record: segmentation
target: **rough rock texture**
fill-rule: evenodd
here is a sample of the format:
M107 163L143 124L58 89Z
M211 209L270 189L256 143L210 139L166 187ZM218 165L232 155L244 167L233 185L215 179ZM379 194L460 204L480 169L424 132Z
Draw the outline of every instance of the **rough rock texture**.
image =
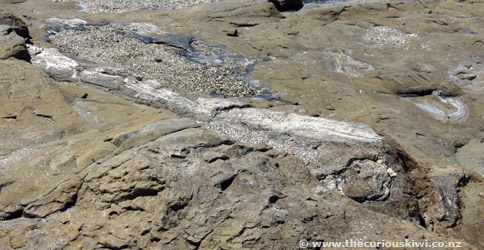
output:
M482 140L472 139L465 145L458 149L456 155L457 160L461 166L463 166L468 169L470 169L484 176L484 155L481 153L484 152L484 143Z
M1 71L0 81L1 83L0 101L2 108L0 112L1 122L2 126L0 155L5 156L12 152L29 146L42 144L60 139L66 136L74 135L87 130L89 125L64 102L64 98L61 92L56 88L52 86L53 82L47 78L45 74L26 62L10 60L2 61L0 59Z
M25 44L24 38L18 36L14 30L11 26L4 25L0 25L0 59L6 59L12 57L21 58L23 55L28 54Z
M253 108L246 104L237 101L200 98L193 100L182 96L165 88L159 88L160 84L155 81L141 82L129 77L117 79L114 69L109 71L113 77L98 83L102 87L128 95L134 92L138 101L146 103L156 103L186 116L191 117L210 129L223 133L238 141L269 145L274 148L294 155L304 162L312 174L330 189L338 191L359 202L367 202L370 207L380 211L411 220L419 220L418 206L415 192L406 174L403 160L386 140L375 132L368 126L282 112ZM85 78L92 78L88 72L101 72L101 70L92 70L86 65L80 67L76 64L69 63L59 67L70 59L52 50L47 50L35 55L33 62L57 77L75 82L86 82ZM163 126L156 124L148 126L141 131L125 133L114 138L113 143L119 147L116 151L121 151L129 148L135 143L147 142L145 138L156 138L172 130L171 125L163 122ZM164 127L161 131L158 127Z
M156 104L193 118L205 126L225 134L234 139L246 142L269 145L274 148L296 156L311 178L317 179L325 190L338 192L360 203L368 209L419 224L430 226L440 232L447 227L453 227L461 217L459 210L459 201L456 188L466 182L466 175L462 174L455 179L447 174L440 173L429 175L392 143L377 134L367 126L349 123L255 108L238 101L201 98L192 99L184 97L166 88L161 88L157 81L138 81L132 77L113 74L116 69L107 70L113 78L98 82L103 88L130 96L133 92L138 102ZM90 73L84 72L106 72L106 70L94 70L87 65L68 63L71 59L53 50L43 50L33 58L34 64L44 68L54 76L74 82L85 82L84 77L91 78ZM137 145L148 141L145 137L152 138L163 135L170 126L164 125L162 130L157 130L157 135L152 134L154 123L141 130L122 134L115 137L113 143L119 147L115 152L119 152L132 146L131 140ZM170 145L178 143L186 143L194 132L183 131L169 139L160 139ZM182 148L173 151L173 157L184 159L187 149ZM212 152L207 154L216 159L227 160L227 153ZM207 142L197 138L197 143L213 145L211 137L202 136ZM173 148L166 148L170 153ZM270 149L264 147L263 152Z
M294 249L302 238L311 241L343 241L349 239L371 241L460 241L464 249L484 249L482 154L482 21L482 1L353 1L349 3L309 4L298 12L281 13L267 0L220 1L177 10L137 11L119 6L124 14L77 12L72 2L29 0L27 4L1 1L0 7L29 16L32 24L1 23L7 27L0 37L6 39L18 33L16 27L29 27L34 45L29 45L33 65L13 57L0 61L0 158L0 247L7 249L274 249ZM181 74L174 74L171 81L186 79L182 68L192 63L212 63L229 54L259 62L248 79L253 86L271 88L270 99L215 98L182 88L176 88L149 74L142 76L128 57L149 58L155 53L163 63L174 54L157 52L170 46L179 58ZM127 53L113 61L99 48L88 49L97 42ZM75 41L86 50L77 51L65 42L58 49L45 42L50 37L65 41ZM209 47L203 57L192 58L193 54L179 52L201 44ZM88 23L102 24L100 30L115 27L111 32L93 34ZM221 80L220 85L230 90L237 85ZM228 48L213 54L210 46ZM69 39L65 34L73 34L87 39ZM158 32L147 33L147 26ZM124 42L135 37L136 43Z
M23 79L25 83L62 94L63 98L50 94L62 109L72 108L72 114L87 125L84 131L65 135L53 142L33 143L2 157L2 193L2 219L0 237L5 248L88 248L157 248L170 249L191 248L212 249L217 247L240 248L297 247L299 239L332 241L364 237L368 240L386 240L421 239L447 241L454 239L437 235L409 221L408 215L377 213L378 209L342 196L317 179L304 162L291 155L260 144L243 144L210 130L199 128L189 119L176 117L168 112L134 105L96 91L74 86L54 84L50 79L24 62L9 60L10 68L17 65L32 69L31 75L36 75L45 81ZM322 142L345 142L352 145L340 157L357 153L360 142L376 143L375 151L384 140L365 126L314 118L307 120L302 116L286 116L280 112L246 109L251 113L258 112L287 119L289 123L304 122L310 126L312 119L325 122L307 130L320 131ZM210 125L209 115L227 105L236 106L233 102L198 99L193 112ZM387 163L358 160L347 165L348 171L369 164L382 166ZM266 129L278 134L282 128L302 141L304 134L275 126L269 122ZM379 178L396 178L397 172L387 172ZM347 179L342 192L354 198L349 188ZM114 124L105 121L113 113L118 114L107 121L118 121ZM35 97L42 93L23 91ZM179 96L175 98L189 103L189 99ZM405 177L405 171L399 168L399 175ZM373 179L368 187L375 190ZM52 115L57 124L64 123ZM395 159L396 155L387 155L388 159ZM349 129L354 131L350 134L344 134ZM394 226L388 230L387 222ZM50 98L35 98L46 101Z
M213 249L221 246L229 248L260 248L283 247L296 248L299 239L320 240L342 240L348 237L354 238L400 240L407 238L417 240L423 237L428 240L453 240L440 237L408 222L367 210L358 204L329 191L315 180L294 157L259 146L235 144L221 135L202 129L191 129L162 137L152 142L129 150L100 164L91 165L79 174L82 178L73 179L53 190L51 194L31 205L36 210L28 210L31 216L43 216L38 211L55 211L56 207L50 204L66 204L68 210L48 217L44 220L22 218L3 222L3 233L7 246L25 248L78 248L114 248ZM37 241L47 233L52 238L48 241ZM388 231L387 223L392 225L392 231Z
M131 131L162 118L173 116L166 112L140 107L118 99L90 90L73 87L58 86L42 72L25 62L12 59L0 62L2 90L0 94L2 110L0 125L1 130L0 165L2 173L1 178L1 208L0 217L4 219L19 216L45 216L53 212L49 210L39 210L36 205L26 206L34 203L56 186L69 187L71 180L78 178L71 175L81 170L92 163L112 153L117 148L106 140L122 132L125 126ZM63 210L64 204L52 203L52 211Z
M254 56L262 59L250 76L254 82L268 87L281 98L291 103L297 103L311 113L328 118L363 122L394 137L412 155L424 160L441 159L446 164L458 164L454 156L456 148L466 144L473 138L482 139L482 102L479 94L482 89L482 42L481 20L473 17L482 15L482 1L431 1L409 2L388 1L388 4L378 1L362 2L356 1L350 4L344 3L322 4L320 8L304 8L298 12L281 14L271 12L271 6L255 5L230 11L229 6L223 5L214 10L199 8L199 12L191 11L185 19L180 11L176 23L183 24L185 33L200 30L199 39L219 42L246 56ZM239 37L227 37L221 30L227 30L237 28ZM455 21L452 15L461 13L461 21ZM259 12L254 11L252 6L258 6ZM189 18L199 22L188 22Z
M0 10L0 59L6 59L10 57L14 57L20 59L28 61L30 60L30 56L26 48L26 41L29 41L30 37L29 32L27 28L27 22L24 18L20 18L15 15L11 13L6 11Z

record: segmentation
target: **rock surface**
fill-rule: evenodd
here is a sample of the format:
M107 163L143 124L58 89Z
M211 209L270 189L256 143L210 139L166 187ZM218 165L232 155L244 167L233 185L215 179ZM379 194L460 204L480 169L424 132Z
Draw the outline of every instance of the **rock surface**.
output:
M0 52L0 59L6 59L10 57L22 57L19 55L23 54L28 53L26 48L24 39L16 34L12 27L4 25L0 25Z
M23 20L8 12L0 10L0 60L5 59L12 57L29 61L30 57L25 44L26 40L30 38L28 30L26 24Z
M397 241L462 242L462 249L480 249L484 248L482 133L482 29L482 1L421 1L417 2L379 1L309 4L297 12L281 13L267 0L209 2L187 8L176 0L173 8L135 11L137 6L107 0L102 15L95 14L100 6L93 5L91 12L78 12L71 1L30 0L24 3L1 1L0 35L8 55L0 59L0 244L4 249L266 249L298 249L300 240L317 241ZM32 57L31 64L13 52L27 47ZM126 53L114 59L110 47ZM242 67L233 72L225 72L225 68ZM20 17L13 12L29 16L29 22ZM242 98L248 93L260 98ZM229 96L209 96L212 92Z

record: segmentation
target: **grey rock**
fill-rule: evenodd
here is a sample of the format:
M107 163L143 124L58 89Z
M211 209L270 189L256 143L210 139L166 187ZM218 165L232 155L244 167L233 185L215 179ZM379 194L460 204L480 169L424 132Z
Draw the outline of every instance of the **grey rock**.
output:
M159 141L176 149L180 145L189 145L203 147L213 147L218 146L222 144L230 144L234 143L227 137L221 137L220 134L214 132L209 130L189 129L174 133L173 133L164 137L164 138Z
M197 127L198 125L190 119L184 118L180 118L176 119L171 119L161 120L153 123L141 129L133 131L122 133L118 135L113 139L113 143L118 147L116 152L122 152L132 147L144 144L148 142L156 139L164 135L172 133L189 128Z

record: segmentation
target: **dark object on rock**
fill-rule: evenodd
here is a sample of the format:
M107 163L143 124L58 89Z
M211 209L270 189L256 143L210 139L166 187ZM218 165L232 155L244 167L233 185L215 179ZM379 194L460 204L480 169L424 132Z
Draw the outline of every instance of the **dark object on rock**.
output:
M231 30L227 32L227 36L237 37L238 35L238 30L236 29L232 29L234 30Z
M159 43L164 44L190 52L194 52L194 48L191 46L192 42L196 40L196 37L191 35L177 34L169 34L162 37Z
M273 3L278 10L280 11L297 10L302 8L303 6L303 4L302 0L268 0Z
M0 23L1 25L5 25L13 27L16 33L20 36L24 38L25 38L27 43L30 43L30 39L31 39L28 28L29 23L28 22L25 18L21 17L18 15L13 14L7 11L1 11L0 9Z
M18 35L15 31L13 27L5 25L0 24L0 59L3 60L13 57L30 62L30 56L28 52L26 47L24 38Z
M0 11L0 59L4 60L10 57L14 57L18 59L23 60L30 62L30 58L31 59L26 47L26 43L30 42L30 38L29 32L27 26L28 21L24 20L21 18L9 12L4 11Z

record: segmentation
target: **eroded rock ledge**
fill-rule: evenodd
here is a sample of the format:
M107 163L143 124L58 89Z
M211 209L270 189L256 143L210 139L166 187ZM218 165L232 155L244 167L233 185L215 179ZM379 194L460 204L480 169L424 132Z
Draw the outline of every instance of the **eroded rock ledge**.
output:
M213 249L222 246L229 248L297 248L299 240L326 241L343 241L349 238L371 241L392 240L464 241L463 248L478 249L482 244L478 233L482 224L472 213L482 211L482 197L482 177L454 168L431 169L413 160L396 143L363 124L339 121L256 107L238 99L197 97L183 95L167 88L156 80L143 80L122 69L87 62L67 56L52 48L31 46L33 65L10 56L8 60L0 60L0 105L7 108L1 110L0 197L0 241L3 246L16 249L109 248ZM126 100L84 86L91 86L121 96Z

